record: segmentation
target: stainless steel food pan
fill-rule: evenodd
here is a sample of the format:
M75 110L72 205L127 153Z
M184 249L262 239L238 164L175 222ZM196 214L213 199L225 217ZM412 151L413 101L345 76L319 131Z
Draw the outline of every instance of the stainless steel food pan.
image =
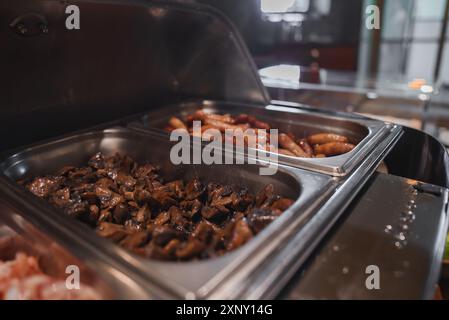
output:
M117 128L106 130L75 135L32 147L7 157L0 165L4 183L9 189L20 192L22 202L31 203L34 213L51 216L65 232L67 237L90 243L90 250L95 250L102 256L111 257L132 272L163 289L170 297L187 298L205 298L215 294L222 296L243 297L240 293L248 284L244 282L235 281L235 277L247 279L264 273L263 263L283 252L284 244L291 237L306 227L324 201L333 194L337 182L329 176L280 165L277 174L270 176L259 176L260 165L173 165L169 157L171 144L167 140L166 135L153 134ZM286 212L243 247L221 257L203 261L185 262L163 262L141 258L98 236L87 226L60 213L44 201L34 196L13 181L23 178L52 173L66 165L78 166L86 163L90 156L99 151L108 154L119 152L128 154L138 161L148 161L161 167L161 174L169 179L179 178L188 179L195 176L207 181L244 185L256 192L268 183L272 183L279 194L296 200ZM324 228L328 226L329 220L316 217L313 223ZM315 238L316 234L304 232L304 240ZM294 249L284 253L294 257L298 252ZM76 243L72 243L72 249L76 250Z
M2 202L0 202L0 261L7 261L12 260L19 253L23 253L36 258L39 262L39 266L44 274L64 282L69 275L66 272L68 266L75 266L79 269L80 283L79 290L83 291L87 285L94 289L101 299L138 299L150 297L138 283L131 280L125 275L118 270L111 272L110 267L106 268L95 258L84 259L82 260L61 245L50 229L40 224L35 224L16 213Z
M205 101L193 101L154 109L142 116L140 120L131 122L129 126L136 129L145 130L163 130L171 116L184 117L188 114L202 108L213 113L227 113L234 114L247 113L269 123L272 127L284 132L291 132L298 136L304 136L321 132L330 132L345 135L357 146L351 151L345 154L333 157L312 159L278 155L278 162L288 165L337 176L345 176L357 166L384 140L394 140L401 130L399 126L390 124L356 115L343 113L320 111L294 104L288 105L274 104L266 105L246 104L227 102Z

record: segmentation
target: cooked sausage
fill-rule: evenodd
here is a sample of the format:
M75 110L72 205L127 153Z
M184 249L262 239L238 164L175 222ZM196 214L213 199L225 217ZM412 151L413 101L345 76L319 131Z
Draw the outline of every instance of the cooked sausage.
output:
M350 151L355 147L354 145L349 143L335 142L331 142L325 144L319 145L315 145L315 153L318 154L323 154L327 156L341 155Z
M289 151L289 150L281 148L280 147L277 151L278 153L283 155L295 157L295 154L294 153Z
M269 124L265 122L259 120L252 116L248 116L249 123L254 127L260 129L270 130L271 128Z
M226 114L224 115L208 113L203 110L197 110L197 111L187 117L187 121L190 122L194 120L206 121L206 119L215 120L226 123L233 124L235 121L230 114Z
M169 121L169 125L172 127L176 129L183 129L187 130L188 129L184 122L179 119L180 118L175 117L171 117Z
M296 139L295 135L291 132L290 131L286 133L293 141L296 141Z
M202 126L201 127L201 132L196 131L192 130L189 130L190 134L195 137L201 138L205 141L209 141L213 140L214 136L212 134L205 132L210 129L216 129L211 125L204 125Z
M295 156L300 157L310 157L305 151L290 138L287 134L282 133L280 134L279 135L279 142L282 147L295 154Z
M270 124L259 120L255 116L242 113L238 115L209 113L204 109L200 109L186 116L186 121L180 124L182 121L176 118L172 118L167 127L168 131L184 126L188 128L190 134L192 134L192 120L198 120L202 121L202 137L206 140L212 140L214 137L204 135L204 130L212 128L216 129L223 133L227 130L238 131L242 130L244 133L243 139L245 147L254 147L272 152L276 152L282 155L297 157L318 158L346 153L355 147L350 142L349 138L339 134L323 132L311 135L307 137L296 135L292 132L280 132L278 138L279 148L272 145L271 136L265 131L271 128ZM237 141L242 141L242 137L237 138L222 137L223 142L231 143L237 143ZM247 129L254 130L256 135L254 138ZM264 131L265 134L259 135L260 131ZM255 142L257 146L253 146L251 142Z
M247 115L248 114L240 114L234 118L234 123L237 124L243 124L248 123L254 128L261 129L270 130L271 126L267 123L259 120L256 117Z
M236 123L235 122L233 118L232 118L230 114L221 115L217 114L206 114L206 118L214 120L216 120L227 123L232 124Z
M206 112L202 110L197 110L192 114L187 117L187 121L190 122L194 120L198 120L202 121L204 120L206 116Z
M307 141L306 139L300 139L299 141L298 139L298 144L309 156L313 156L313 149Z
M246 114L241 114L235 117L235 124L242 124L251 122L249 120L249 116Z
M217 120L206 117L203 122L207 125L210 125L219 130L222 132L226 130L240 130L244 131L249 128L249 125L247 124L235 125L227 123Z
M336 134L330 133L318 133L320 134L315 134L308 137L307 140L311 145L322 144L333 142L340 142L344 143L348 142L348 138L344 136Z

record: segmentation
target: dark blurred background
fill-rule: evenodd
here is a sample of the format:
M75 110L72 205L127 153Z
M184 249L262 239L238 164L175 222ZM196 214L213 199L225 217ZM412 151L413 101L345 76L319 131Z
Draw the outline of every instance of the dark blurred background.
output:
M281 62L308 66L317 64L324 68L347 70L357 70L357 55L359 44L362 1L356 0L333 1L329 0L302 0L298 1L290 0L277 0L273 1L257 0L198 0L219 9L233 21L243 36L259 67L271 65Z
M427 83L436 82L449 83L449 50L441 46L449 41L449 32L443 35L442 31L445 25L445 12L448 0L224 0L184 0L184 1L205 3L217 8L232 20L243 36L259 67L283 63L305 66L316 66L326 69L356 71L363 71L370 76L381 74L383 77L410 80L425 79ZM380 30L367 30L365 26L366 8L370 5L376 5L380 11Z

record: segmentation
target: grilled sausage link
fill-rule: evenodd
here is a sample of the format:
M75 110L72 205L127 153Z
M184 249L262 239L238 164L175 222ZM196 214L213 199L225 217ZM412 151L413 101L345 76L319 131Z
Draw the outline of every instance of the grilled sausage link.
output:
M295 154L292 152L286 149L280 148L276 150L273 151L276 152L282 155L290 156L295 157Z
M220 114L206 114L206 118L223 122L231 124L234 124L235 121L234 120L231 116L230 114L218 115Z
M307 140L311 145L314 145L319 144L319 145L328 143L333 142L337 142L346 143L348 142L348 138L344 136L336 134L330 133L318 133L320 134L315 134L308 137Z
M206 125L210 125L219 130L222 132L225 132L225 130L240 130L244 131L249 128L249 124L243 124L235 125L227 123L213 119L207 117L203 120Z
M169 121L169 125L172 127L176 129L181 129L188 130L187 126L178 118L176 117L171 117Z
M311 158L313 155L313 149L309 143L308 143L306 139L301 139L299 141L298 139L298 144Z
M279 142L282 147L295 154L295 156L300 157L304 157L309 158L310 156L298 145L286 134L282 133L280 134L279 135Z
M187 122L191 122L195 120L204 121L208 120L206 119L214 120L230 124L234 124L236 122L230 114L224 114L224 115L208 113L203 110L197 110L192 114L187 117Z
M350 151L355 147L354 145L349 143L335 142L332 142L320 145L315 145L314 150L315 150L315 154L323 154L327 156L331 156L340 155L346 153Z
M270 130L271 128L269 124L265 122L258 120L256 117L247 115L248 114L241 114L237 116L236 116L234 120L234 123L239 124L245 123L249 123L251 126L252 127L259 129L261 129Z

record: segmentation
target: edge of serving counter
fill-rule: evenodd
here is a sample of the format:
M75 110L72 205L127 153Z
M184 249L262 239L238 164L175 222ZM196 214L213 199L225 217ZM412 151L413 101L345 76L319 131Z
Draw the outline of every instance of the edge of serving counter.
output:
M289 299L433 299L439 278L448 225L448 189L384 173L375 173L336 225L328 234L311 257L292 279L289 285L283 289L278 298ZM373 269L366 271L370 265L378 268L378 286L368 290L366 282L373 273ZM392 196L385 198L385 192Z

